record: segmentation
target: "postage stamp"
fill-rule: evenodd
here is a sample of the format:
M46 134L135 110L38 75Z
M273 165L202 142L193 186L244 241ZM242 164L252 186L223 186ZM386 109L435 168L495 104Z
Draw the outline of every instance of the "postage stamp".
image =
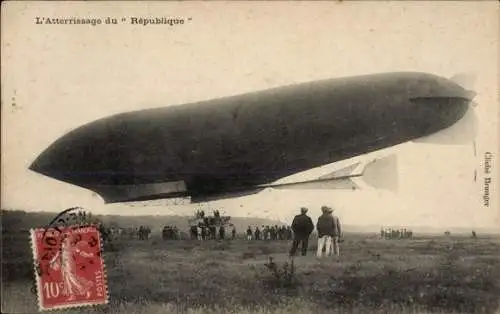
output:
M108 303L108 290L104 262L101 252L102 243L100 233L97 227L92 225L85 226L69 226L31 229L31 237L39 308L41 311L47 310L96 305Z

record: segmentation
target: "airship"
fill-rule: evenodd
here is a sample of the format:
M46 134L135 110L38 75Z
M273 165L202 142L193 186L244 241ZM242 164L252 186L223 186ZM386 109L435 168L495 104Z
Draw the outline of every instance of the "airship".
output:
M107 203L145 201L157 199L187 197L194 203L253 194L275 185L282 178L305 171L443 132L464 118L471 109L475 92L448 78L422 72L392 72L313 81L205 101L129 112L106 117L76 128L55 141L34 160L29 169L40 174L93 191ZM323 176L314 181L342 181L349 173L340 171L337 175ZM305 185L313 182L298 182Z

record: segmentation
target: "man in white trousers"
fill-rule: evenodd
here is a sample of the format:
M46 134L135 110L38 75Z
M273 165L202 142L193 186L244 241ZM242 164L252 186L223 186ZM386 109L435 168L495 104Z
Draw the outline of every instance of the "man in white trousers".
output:
M330 207L322 206L322 214L319 218L316 226L318 233L318 240L317 257L322 257L323 250L326 246L326 249L328 256L332 256L334 250L335 255L339 256L339 238L341 234L340 223L338 218L332 215L333 211Z
M332 214L334 209L330 208L328 210L334 221L334 230L331 244L333 247L333 252L336 256L340 256L340 238L342 235L341 230L341 226L340 221L338 217Z

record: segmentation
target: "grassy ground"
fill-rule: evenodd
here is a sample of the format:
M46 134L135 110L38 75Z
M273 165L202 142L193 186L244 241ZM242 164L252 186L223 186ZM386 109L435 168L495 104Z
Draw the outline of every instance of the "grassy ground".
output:
M240 240L223 242L209 241L201 243L193 241L163 241L157 237L147 241L116 241L104 247L110 293L110 304L106 306L64 311L70 313L95 311L101 313L345 313L495 313L499 306L500 286L500 239L496 238L436 237L407 240L383 240L368 236L347 235L342 245L341 259L325 258L319 261L311 255L317 246L311 242L310 256L295 258L293 273L283 273L288 260L286 254L290 246L288 241L260 242ZM27 234L3 234L2 285L2 313L32 313L37 311L35 295L31 292L33 277L31 254ZM269 268L269 256L273 257L276 268L275 272Z

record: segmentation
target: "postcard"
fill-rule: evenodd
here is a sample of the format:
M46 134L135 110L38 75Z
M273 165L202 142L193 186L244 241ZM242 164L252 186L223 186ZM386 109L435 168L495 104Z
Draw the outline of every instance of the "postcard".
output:
M2 219L2 313L277 313L498 313L500 288L500 219L498 192L499 117L498 2L463 2L294 1L80 2L5 1L2 5L1 31Z

